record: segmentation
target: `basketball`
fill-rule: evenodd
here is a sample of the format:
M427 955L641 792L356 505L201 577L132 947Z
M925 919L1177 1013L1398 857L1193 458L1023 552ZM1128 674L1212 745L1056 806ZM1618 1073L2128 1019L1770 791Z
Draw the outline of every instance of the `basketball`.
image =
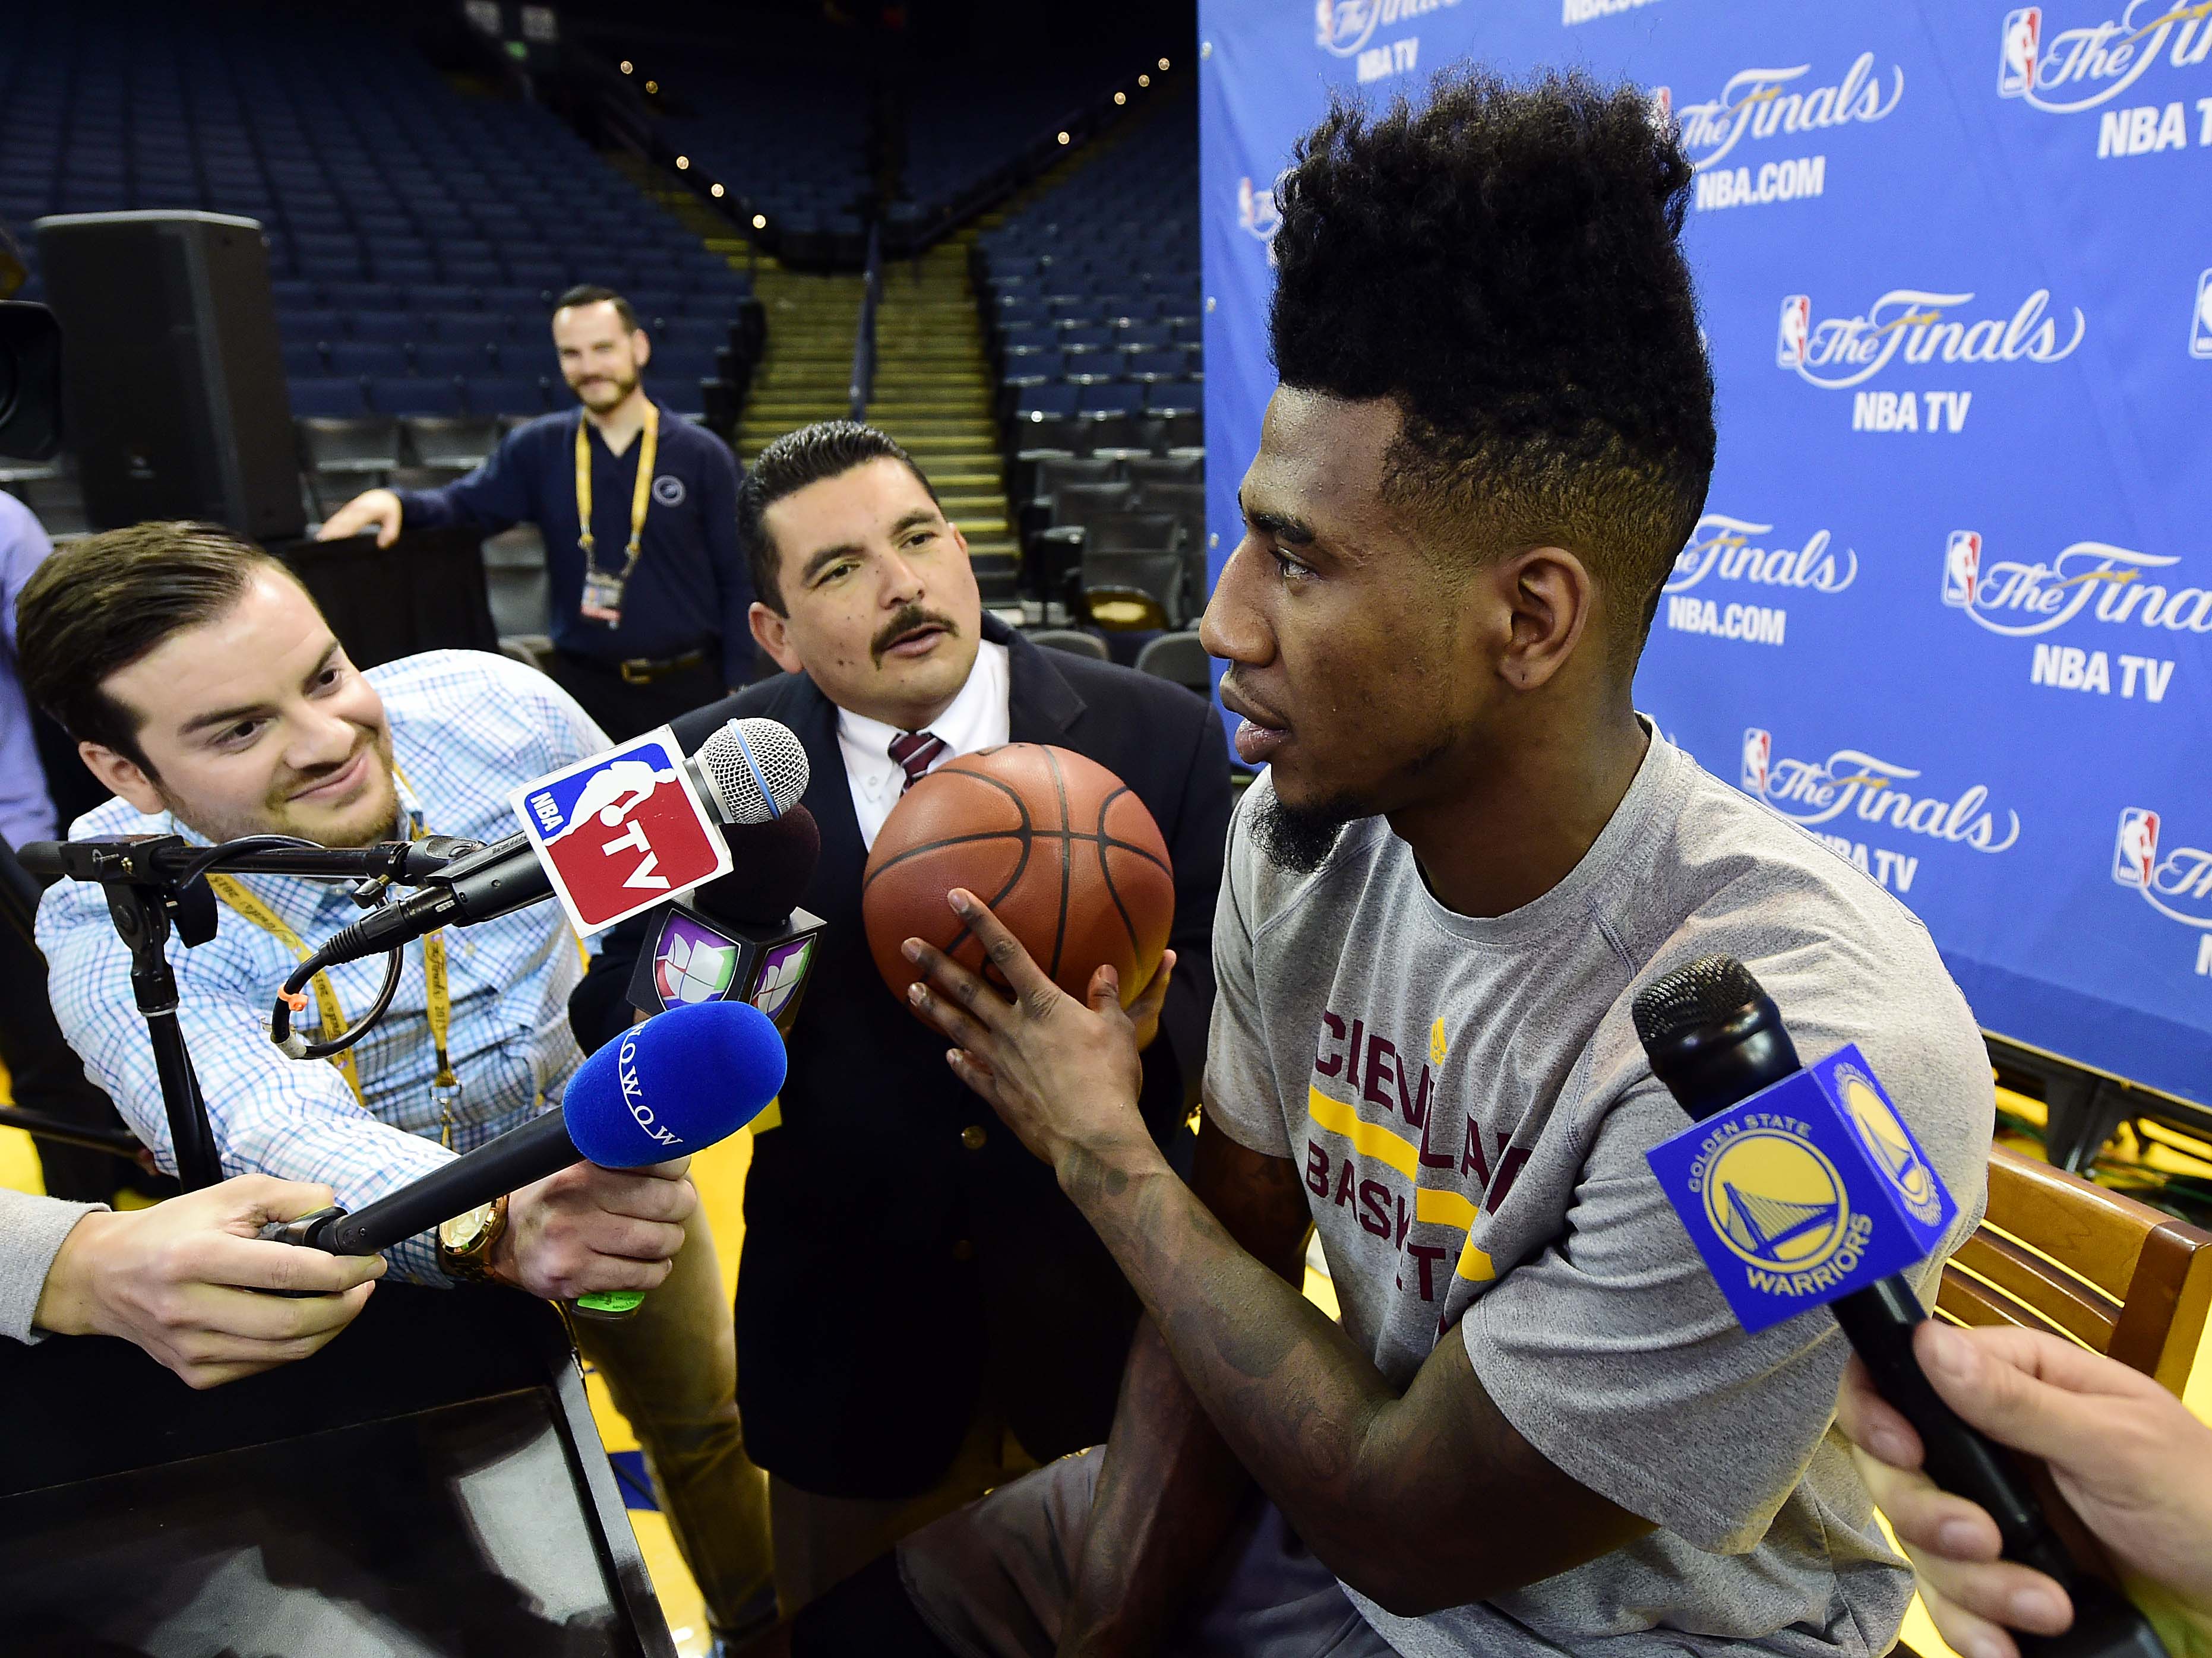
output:
M919 937L1005 987L995 969L985 969L981 943L947 907L946 893L963 886L984 902L1062 989L1081 999L1097 966L1115 967L1125 1006L1150 982L1166 946L1175 908L1169 850L1150 811L1121 779L1093 761L1060 747L1014 743L951 761L916 782L891 811L877 840L864 873L862 914L873 957L889 988L902 1002L919 974L900 952L906 938Z

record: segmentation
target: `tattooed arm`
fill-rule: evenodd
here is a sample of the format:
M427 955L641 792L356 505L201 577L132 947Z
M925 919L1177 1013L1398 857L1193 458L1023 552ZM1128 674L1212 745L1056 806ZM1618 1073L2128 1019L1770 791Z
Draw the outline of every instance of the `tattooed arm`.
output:
M1252 1481L1199 1405L1149 1316L1140 1324L1131 1351L1059 1649L1061 1658L1095 1658L1152 1652L1192 1582L1216 1556ZM1247 1150L1209 1124L1200 1132L1193 1174L1192 1191L1237 1242L1287 1284L1299 1283L1310 1218L1294 1163Z
M1135 1109L1139 1074L1133 1034L1109 969L1099 971L1088 1008L1060 991L974 896L956 890L950 900L1017 994L1013 1002L916 939L906 950L927 976L915 989L915 1007L959 1046L947 1060L1054 1172L1123 1270L1192 1394L1235 1455L1321 1560L1346 1583L1391 1611L1409 1615L1503 1594L1608 1552L1651 1529L1650 1523L1566 1477L1525 1441L1486 1395L1460 1340L1441 1342L1401 1396L1334 1323L1243 1247L1167 1167Z

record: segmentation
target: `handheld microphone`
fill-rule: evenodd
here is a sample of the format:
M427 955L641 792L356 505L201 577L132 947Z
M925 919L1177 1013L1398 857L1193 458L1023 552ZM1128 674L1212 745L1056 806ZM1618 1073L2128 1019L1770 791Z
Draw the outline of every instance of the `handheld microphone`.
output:
M552 896L553 885L527 835L517 833L442 868L422 890L403 901L380 908L336 934L318 950L317 966L325 967L376 955L447 926L465 926L495 919ZM770 719L730 720L684 762L700 793L725 826L770 823L794 808L805 789L809 768L804 748L790 729Z
M787 1068L781 1039L766 1016L747 1003L716 1003L682 1008L626 1031L587 1058L569 1081L560 1107L500 1136L357 1212L329 1209L264 1228L261 1236L337 1254L357 1254L380 1251L581 1161L612 1169L641 1167L690 1155L717 1143L749 1124L781 1089Z
M1943 1488L1980 1503L1998 1524L2005 1557L2053 1577L2074 1600L2075 1623L2060 1637L2014 1636L2031 1658L2163 1658L2165 1648L2140 1612L2074 1562L2011 1455L1961 1420L1931 1388L1911 1351L1914 1328L1928 1316L1901 1269L1938 1248L1958 1209L1854 1044L1805 1069L1774 1003L1739 960L1714 955L1649 984L1632 1003L1633 1022L1654 1072L1695 1124L1646 1156L1741 1325L1754 1332L1825 1303L1882 1393L1920 1433L1929 1475Z
M720 1000L751 1002L787 1035L797 1014L824 922L798 905L811 879L820 851L819 831L803 804L773 822L726 833L736 867L654 911L627 992L630 1005L651 1016L680 1005Z

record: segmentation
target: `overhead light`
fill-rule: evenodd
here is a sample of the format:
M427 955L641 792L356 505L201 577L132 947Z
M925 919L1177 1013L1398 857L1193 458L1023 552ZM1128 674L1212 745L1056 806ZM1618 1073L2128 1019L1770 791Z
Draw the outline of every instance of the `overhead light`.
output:
M679 155L676 159L676 166L678 170L687 170L690 164L689 156Z
M1117 91L1114 96L1114 102L1118 106L1125 105L1127 101L1126 93Z
M620 71L627 76L634 73L634 65L630 60L623 60L620 64Z
M725 193L724 186L717 181L710 185L710 195L717 199L723 197Z
M752 228L757 230L764 229L769 222L764 215L756 214L751 220Z
M1170 60L1164 57L1158 60L1158 68L1164 72L1168 71L1170 67Z
M1057 135L1057 143L1063 146L1068 145L1071 141L1069 132L1061 130Z
M1147 74L1140 74L1138 79L1138 85L1141 88L1148 88L1151 83L1151 76Z
M656 80L648 79L644 85L648 94L656 94L659 89Z

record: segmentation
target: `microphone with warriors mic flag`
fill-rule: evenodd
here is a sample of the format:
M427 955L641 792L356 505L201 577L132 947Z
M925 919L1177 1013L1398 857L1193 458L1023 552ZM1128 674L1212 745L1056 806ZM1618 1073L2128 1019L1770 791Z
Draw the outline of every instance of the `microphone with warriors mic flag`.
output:
M783 1084L787 1063L781 1037L768 1017L746 1002L714 1002L677 1009L624 1032L589 1056L569 1080L559 1108L507 1132L357 1212L328 1208L264 1228L261 1236L335 1254L360 1254L380 1251L489 1201L583 1161L613 1169L644 1167L702 1151L744 1127L775 1098ZM635 1306L641 1292L612 1291L579 1298L586 1310L621 1313Z
M818 862L821 836L812 815L800 804L771 823L727 832L734 869L649 914L644 944L627 989L629 1005L651 1016L689 1004L720 1000L746 1001L761 1009L787 1035L796 1017L824 922L799 905Z
M1739 960L1713 955L1662 977L1637 994L1631 1011L1653 1072L1694 1121L1692 1128L1650 1150L1646 1157L1741 1324L1753 1333L1826 1303L1881 1393L1919 1432L1928 1473L1942 1488L1979 1503L1998 1525L2005 1558L2046 1574L2065 1588L2075 1608L2074 1624L2060 1636L2014 1635L2026 1658L2166 1658L2166 1649L2142 1612L2072 1558L2012 1455L1959 1418L1929 1383L1911 1349L1914 1329L1928 1316L1902 1270L1939 1248L1959 1211L1854 1043L1808 1068L1802 1066L1775 1004Z

